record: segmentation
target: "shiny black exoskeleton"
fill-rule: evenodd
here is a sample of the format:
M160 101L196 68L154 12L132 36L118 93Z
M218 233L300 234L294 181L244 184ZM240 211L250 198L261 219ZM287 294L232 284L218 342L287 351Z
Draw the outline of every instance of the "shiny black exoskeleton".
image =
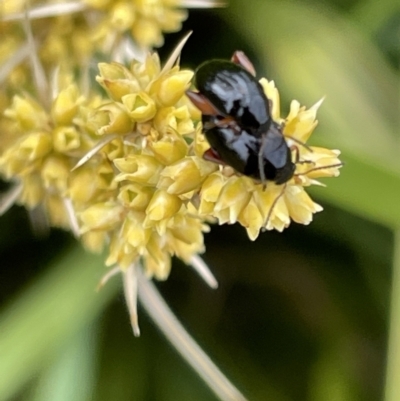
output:
M254 69L251 63L243 53L236 52L231 61L221 60L213 60L204 63L197 69L194 82L199 92L187 91L190 100L201 110L204 133L211 147L203 157L216 162L229 165L242 174L261 180L265 185L265 180L270 180L278 184L283 184L293 177L295 165L292 161L291 151L286 142L280 126L271 119L269 101L265 95L263 89L254 76Z

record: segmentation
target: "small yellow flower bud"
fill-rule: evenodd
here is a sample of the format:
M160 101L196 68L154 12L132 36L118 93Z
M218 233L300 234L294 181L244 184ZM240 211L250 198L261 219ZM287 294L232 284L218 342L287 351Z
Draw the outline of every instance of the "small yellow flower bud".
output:
M70 166L66 159L60 157L54 156L49 156L44 162L42 166L40 171L43 182L46 189L56 190L60 194L64 195L67 188L68 180L70 172Z
M164 41L158 25L157 21L143 18L138 18L133 26L131 30L133 36L139 45L145 48L154 47L152 46L158 47L162 45Z
M110 22L113 28L117 29L119 31L125 31L131 27L135 20L135 11L133 3L127 3L121 2L123 3L117 3L112 7L111 14Z
M323 208L318 204L312 201L311 199L304 189L300 186L291 186L285 193L285 197L286 203L288 210L290 216L295 222L307 225L312 221L313 213L315 213L323 210Z
M62 126L56 128L53 132L53 145L55 150L61 153L67 153L72 150L79 148L81 143L80 140L80 135L74 127L68 126L70 127Z
M67 195L73 202L78 204L87 202L91 200L97 190L96 176L96 168L86 165L70 173L70 177Z
M18 150L16 155L19 159L29 161L31 162L43 157L51 151L52 147L52 141L50 135L46 133L39 132L37 133L33 133L28 135L20 142L18 146Z
M161 68L160 67L160 60L157 52L150 54L149 52L144 61L144 63L134 60L133 61L130 67L130 69L134 75L136 79L140 82L142 88L147 88L150 82L154 80L155 78L159 76Z
M253 198L263 217L265 222L269 216L266 228L269 230L274 229L278 231L283 231L283 229L289 226L290 222L289 212L288 211L285 200L285 195L281 193L283 189L282 185L276 185L269 181L266 190L263 190L260 185L253 194Z
M195 155L201 158L202 158L206 150L207 150L211 147L210 146L202 132L202 122L198 123L195 129L194 143L193 146L194 151Z
M83 102L83 97L79 97L79 92L77 87L75 84L71 84L65 89L60 92L54 102L52 107L51 114L54 121L56 125L68 125L72 123L72 121L76 114L79 106Z
M45 192L41 178L39 174L30 174L26 176L22 179L23 189L20 198L20 202L26 206L31 209L35 207L40 203L43 202L45 196Z
M147 155L128 155L127 157L114 159L114 164L121 173L114 178L119 182L126 180L136 182L143 185L151 186L157 184L162 167L162 166L154 157Z
M120 223L123 218L123 214L124 210L123 206L122 206L115 202L111 202L98 203L88 207L88 208L79 214L79 217L82 222L81 233L84 233L93 230L112 230Z
M118 185L116 181L114 180L115 174L112 164L108 160L104 160L102 164L97 168L96 173L97 173L96 178L96 184L99 190L111 191L116 189Z
M169 254L163 249L162 244L163 240L158 235L154 234L150 238L146 248L149 255L144 260L145 267L146 273L150 276L155 276L159 280L163 280L167 279L170 272L171 266L171 258Z
M107 155L107 159L111 161L112 161L116 158L118 158L122 157L124 153L123 140L119 138L117 138L106 145L103 149L104 153Z
M180 213L174 216L173 220L170 225L169 231L176 239L183 242L187 244L203 244L202 225L199 219L191 218Z
M177 213L181 206L182 202L178 196L170 194L164 190L157 190L154 194L146 210L146 214L148 218L153 221L159 221L170 217Z
M233 176L227 181L222 190L219 197L214 209L218 216L221 211L229 210L228 216L227 214L225 218L228 218L227 222L231 224L235 223L239 215L245 206L249 203L251 196L251 185L248 185L248 179L245 177L239 177ZM221 224L221 218L220 221Z
M144 211L149 204L154 192L154 190L148 187L145 187L138 184L133 183L131 184L123 185L119 190L118 198L125 207L137 210Z
M146 273L154 277L158 280L162 281L167 279L170 273L171 267L171 258L167 252L162 253L162 258L155 260L150 257L145 258L145 265Z
M140 93L129 94L122 97L122 102L125 107L127 112L133 121L141 123L145 122L152 119L156 113L156 106L154 101L144 92L138 92Z
M208 162L194 156L195 157L187 157L165 168L164 169L161 174L162 177L160 181L159 186L166 189L168 193L180 195L189 192L198 188L206 177L218 168L216 164Z
M188 108L186 107L188 106L181 106L183 107L176 108L174 113L177 120L178 125L177 123L176 131L181 135L185 135L193 133L195 129L193 121Z
M13 177L14 175L18 176L28 174L37 167L31 163L27 163L27 160L21 159L17 157L18 153L18 147L14 146L6 150L0 159L0 164L2 172L8 179Z
M188 14L186 10L176 8L172 9L166 8L164 11L163 22L162 20L161 26L162 30L166 32L175 32L180 30L182 25L182 21L186 19ZM168 2L168 1L164 3L177 7L175 6L179 5L176 1Z
M87 62L88 58L88 55L93 54L93 47L92 32L90 28L85 26L86 27L77 27L73 29L73 33L71 35L71 44L73 51L76 56L77 62ZM64 59L65 59L69 56L65 56Z
M300 103L295 100L291 102L290 111L285 123L284 130L284 135L286 135L294 137L298 140L305 143L309 138L318 123L315 119L317 110L311 108L306 110L304 106L300 107Z
M157 90L157 98L163 107L167 107L174 106L180 99L184 95L186 90L189 88L190 82L193 76L193 72L188 70L175 71L171 70L169 74L160 78L160 82L157 82L152 90Z
M188 146L186 142L181 138L173 135L168 135L170 136L165 136L161 141L154 142L149 145L153 152L156 159L165 165L169 165L176 162L181 159L186 155L188 150Z
M65 60L70 56L68 47L66 42L54 28L52 28L53 34L47 36L45 41L40 49L40 58L46 63L50 63L61 60ZM70 29L68 27L67 31Z
M126 243L125 238L121 237L118 233L112 237L109 249L110 249L109 255L105 263L109 266L116 264L122 269L128 268L139 256L138 250Z
M120 102L122 97L131 93L135 93L141 90L138 82L132 74L127 68L120 64L116 63L99 63L98 67L100 72L100 76L97 76L96 79L100 84L107 92L111 99Z
M148 242L151 234L151 230L144 228L144 213L137 213L130 211L125 219L120 233L120 237L131 247L137 249L138 253L143 253Z
M238 218L241 225L245 227L250 240L254 241L258 237L260 229L264 225L264 220L263 216L254 201L254 199L251 199L247 206L243 209Z
M89 231L91 232L84 233L81 237L82 242L85 248L91 252L96 253L101 253L107 240L107 233L102 231Z
M220 173L214 173L207 177L203 184L201 188L201 196L199 208L199 213L203 215L208 215L212 214L216 202L225 183L225 180Z
M185 106L178 108L172 107L168 107L159 109L154 119L154 125L157 130L163 135L169 134L172 131L177 133L181 135L186 135L194 132L194 125L187 107Z
M112 134L126 134L132 131L134 123L131 120L129 116L118 104L114 103L110 103L100 107L96 110L90 113L89 119L90 123L94 130L96 130L99 135Z
M4 115L18 122L24 132L25 131L40 128L47 126L48 122L46 114L42 108L37 102L30 98L23 98L19 96L14 96L11 108L5 110Z

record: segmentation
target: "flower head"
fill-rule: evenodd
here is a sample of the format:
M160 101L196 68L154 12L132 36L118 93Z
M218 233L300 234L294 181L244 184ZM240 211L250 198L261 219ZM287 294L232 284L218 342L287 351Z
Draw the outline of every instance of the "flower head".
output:
M108 266L116 264L125 269L141 257L149 274L163 280L169 273L171 256L176 255L188 263L192 256L204 250L202 232L209 230L202 218L189 211L191 199L207 176L218 168L195 154L192 147L197 114L184 95L190 84L193 72L171 65L161 69L158 54L148 54L144 62L133 61L129 67L115 63L99 65L98 81L108 94L108 99L92 95L84 97L75 84L62 85L48 109L28 95L16 95L11 105L5 112L7 121L13 123L14 137L0 157L0 170L6 178L18 182L22 189L18 201L30 208L43 204L52 224L66 228L77 226L83 243L90 249L96 251L109 242Z
M6 1L0 11L0 27L3 33L7 32L7 39L0 46L6 48L14 47L23 40L24 36L19 24L12 24L16 21L26 21L28 16L33 34L40 42L40 47L39 55L42 62L49 70L61 64L68 65L72 67L76 65L87 65L93 58L96 52L120 56L119 48L132 47L132 42L141 49L145 50L163 45L164 39L163 34L180 31L183 22L187 17L187 8L211 8L220 6L224 4L215 0L86 0L74 2L56 2L52 4L43 4L35 0L26 5L23 1Z
M320 103L307 110L294 100L287 118L280 117L279 95L273 83L262 78L260 82L272 106L271 112L275 122L283 126L283 134L292 151L296 167L293 177L286 184L264 183L236 173L230 166L222 166L203 159L203 155L209 146L202 133L200 114L184 94L191 84L193 72L173 64L174 57L162 69L157 53L149 54L144 61L134 61L128 66L117 63L100 63L97 80L107 93L107 99L92 95L84 97L75 84L66 82L53 99L49 112L30 96L16 96L4 115L14 122L13 140L1 155L0 167L5 178L19 181L22 188L19 201L31 208L43 203L52 223L67 228L76 227L86 248L97 251L109 244L108 266L116 264L123 269L142 259L148 274L163 280L168 276L171 256L175 255L188 263L194 255L204 251L203 233L208 230L207 222L216 221L221 224L238 222L245 227L251 239L256 239L262 229L283 231L292 221L309 224L314 213L323 209L307 195L304 188L318 183L317 178L338 175L339 152L305 145L316 125L316 113Z

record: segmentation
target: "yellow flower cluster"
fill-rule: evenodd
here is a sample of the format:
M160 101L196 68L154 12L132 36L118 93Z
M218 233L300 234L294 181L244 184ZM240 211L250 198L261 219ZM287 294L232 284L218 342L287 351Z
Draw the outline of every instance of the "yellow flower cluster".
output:
M163 33L180 31L181 24L187 17L187 12L183 9L186 5L184 0L120 0L116 1L112 0L83 0L89 7L99 12L99 22L95 29L93 37L97 39L110 39L112 34L128 31L139 45L145 47L161 46L163 43Z
M106 263L126 267L142 256L147 271L159 278L165 278L170 270L170 255L176 255L188 263L192 255L204 251L202 232L208 228L199 217L189 211L190 203L194 193L210 173L218 168L194 154L193 141L195 130L194 121L199 115L184 95L189 86L193 73L188 70L180 70L177 66L165 71L161 70L157 53L148 56L143 63L134 61L129 68L116 63L99 65L100 73L97 79L109 95L111 102L97 109L94 113L92 121L99 135L112 138L117 134L122 142L121 153L112 159L115 174L114 181L118 187L115 200L94 204L80 214L83 233L114 230L110 240L110 253Z
M7 134L7 146L3 146L4 150L0 158L0 164L2 173L6 179L17 181L22 187L20 202L29 208L33 208L40 204L44 204L49 211L50 224L66 228L70 227L68 216L61 211L65 208L60 207L68 198L83 197L82 193L77 194L75 182L78 176L78 172L70 173L76 156L90 149L95 144L95 138L87 128L85 112L86 108L96 107L101 99L95 97L89 102L81 96L75 84L69 82L53 101L49 112L29 95L22 96L18 95L14 96L11 106L3 113L9 120Z
M101 52L105 54L117 54L119 48L128 46L127 38L133 39L134 43L141 49L148 49L161 46L164 41L163 34L179 31L183 22L187 17L187 8L198 6L191 0L85 0L78 2L26 1L2 0L0 7L0 30L2 38L0 49L15 49L23 44L26 36L22 27L27 17L31 17L29 23L34 37L40 38L40 45L38 51L41 61L45 67L51 69L61 64L70 66L79 65L87 65L93 58L96 53ZM201 0L202 8L213 7L218 5L215 0ZM2 54L8 55L13 53L0 51L0 63Z
M12 138L0 159L0 170L7 179L16 181L23 187L19 201L30 209L42 203L46 210L51 224L69 229L78 223L83 243L92 250L100 250L105 242L109 242L110 250L107 265L117 264L125 268L142 256L148 272L161 279L168 275L170 267L170 255L176 255L188 263L192 255L204 250L202 231L208 230L201 219L187 211L192 194L210 173L218 168L193 153L194 121L200 116L184 96L184 91L189 87L193 72L177 68L161 71L158 55L148 56L144 63L134 61L129 69L119 64L100 64L99 82L106 90L111 100L91 97L90 101L81 95L75 84L69 84L57 94L48 112L29 96L15 96L12 105L5 112L5 116L14 122ZM78 168L72 169L80 160L85 160ZM79 220L74 223L75 215Z
M204 160L202 156L209 146L201 131L200 113L185 96L194 72L169 65L161 69L158 54L148 55L143 62L133 61L129 67L116 63L100 63L97 80L107 93L108 100L97 96L83 97L75 84L61 75L61 86L48 111L30 96L16 96L4 115L13 122L5 149L0 158L0 171L7 179L16 181L22 186L19 202L31 209L40 204L45 207L51 224L76 231L87 248L99 252L107 242L110 252L106 263L126 268L141 258L149 275L162 279L168 277L171 256L175 255L188 263L192 256L204 251L203 232L208 230L207 222L216 221L221 224L238 222L246 228L250 239L254 240L262 229L275 229L281 231L293 221L303 224L311 223L313 213L323 210L305 192L304 187L318 183L317 178L338 175L339 152L305 145L317 123L315 119L319 103L307 110L296 101L292 102L289 114L284 120L280 117L278 93L273 83L262 78L260 82L272 104L272 117L283 126L288 145L295 144L293 158L299 159L293 179L281 186L268 181L266 188L260 183L248 177L239 175L231 168Z

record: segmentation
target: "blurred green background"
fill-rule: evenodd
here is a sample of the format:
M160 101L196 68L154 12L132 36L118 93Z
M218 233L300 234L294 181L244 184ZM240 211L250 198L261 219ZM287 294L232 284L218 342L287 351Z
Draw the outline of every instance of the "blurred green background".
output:
M231 0L227 9L191 12L182 32L195 30L182 54L182 64L193 68L204 60L215 57L228 58L237 49L244 50L254 62L259 75L274 80L281 93L282 114L287 113L291 98L309 106L326 95L318 116L320 122L311 143L341 149L344 166L340 178L324 180L328 187L313 189L312 196L326 208L309 227L293 225L283 233L266 232L253 243L248 240L244 229L238 226L215 226L206 237L207 252L204 257L219 281L220 289L211 291L191 269L176 261L169 281L158 284L158 288L183 324L217 364L251 401L400 401L400 317L400 255L400 236L395 235L400 223L399 99L400 95L400 3L393 0ZM118 278L114 279L99 293L94 292L98 281L105 272L103 258L85 254L68 234L56 230L39 238L33 233L25 210L15 207L0 219L1 274L0 279L0 400L69 401L125 401L216 400L214 395L168 344L143 311L139 309L142 337L133 338ZM165 59L183 33L167 35L165 46L159 51Z

